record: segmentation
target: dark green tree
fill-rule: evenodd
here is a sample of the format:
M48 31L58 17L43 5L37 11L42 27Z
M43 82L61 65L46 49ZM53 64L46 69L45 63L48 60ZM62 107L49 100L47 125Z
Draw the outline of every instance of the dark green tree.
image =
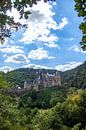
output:
M69 127L73 128L75 125L80 124L79 128L81 129L86 127L86 90L78 90L74 92L70 94L69 94L65 102L63 103L59 103L55 106L54 110L56 114L60 116L58 117L61 117L61 119L64 125Z
M82 36L82 41L80 43L83 50L86 50L86 0L75 0L75 10L77 10L78 14L79 17L83 17L83 21L80 25L79 27L81 31L82 29L83 38Z
M0 89L7 88L8 86L8 84L5 80L3 75L1 73L0 75Z
M11 8L16 8L17 10L20 14L20 18L24 18L23 17L27 19L28 18L28 14L30 14L30 12L28 11L23 10L29 5L32 6L34 2L35 5L37 2L36 0L1 0L0 3L0 39L1 43L3 43L5 38L8 37L12 36L11 35L11 29L14 28L16 30L18 30L19 26L20 28L20 23L17 22L17 24L14 20L13 17L7 15L7 11L9 10L10 11L13 9Z
M33 121L33 130L37 130L35 129L40 130L58 130L56 129L61 130L62 124L61 119L56 113L51 110L42 110L39 112L38 113L35 117Z

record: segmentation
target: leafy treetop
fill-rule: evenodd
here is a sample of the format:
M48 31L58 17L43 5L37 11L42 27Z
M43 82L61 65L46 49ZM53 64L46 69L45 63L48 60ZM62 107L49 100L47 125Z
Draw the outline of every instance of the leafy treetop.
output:
M80 43L83 50L86 50L86 0L75 0L75 10L77 10L78 14L79 17L83 17L83 21L80 25L79 27L81 31L82 30L83 35L82 40Z

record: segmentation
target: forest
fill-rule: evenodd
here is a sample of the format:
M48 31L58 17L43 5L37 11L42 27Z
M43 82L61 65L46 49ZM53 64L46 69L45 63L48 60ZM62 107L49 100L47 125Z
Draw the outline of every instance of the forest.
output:
M2 90L6 90L12 87L13 83L9 82L6 79L6 77L4 73L2 72L0 72L0 130L86 130L86 88L84 87L78 87L77 83L76 82L76 86L71 86L67 84L64 81L64 85L63 85L59 87L46 88L45 90L40 90L42 91L37 92L34 90L29 91L27 94L25 94L18 96L14 94L13 95L9 94ZM75 69L75 71L80 75L76 75L80 77L81 75L80 81L84 82L83 81L82 75L86 74L85 72L86 70L86 63L83 64ZM70 72L70 75L72 75L73 79L76 77L74 73L73 74L74 70L70 70L72 71L65 72L65 74ZM84 78L86 78L85 75ZM9 72L12 73L14 72ZM83 72L81 73L78 72ZM18 74L16 77L17 78ZM69 78L68 81L69 83Z
M34 73L33 75L33 70L24 69L20 69L9 72L5 74L4 72L0 72L0 130L86 130L86 61L85 63L78 67L72 70L64 72L61 72L62 84L62 86L58 87L53 87L42 90L38 92L34 90L29 91L27 94L24 94L19 96L15 94L9 94L8 95L7 90L17 85L23 87L23 83L25 79L29 80L35 80L33 79L37 77ZM28 19L28 18L31 13L29 10L25 11L24 8L28 6L32 7L34 3L36 5L37 4L39 0L0 0L0 44L4 44L6 39L11 37L13 32L12 30L18 31L20 27L27 28L27 24L23 24L14 21L13 17L7 15L7 11L12 10L12 8L16 8L20 15L20 19L24 19L22 18ZM79 27L82 32L82 38L80 44L84 52L86 49L86 1L84 0L74 0L75 2L75 9L77 12L79 17L83 17ZM32 75L28 75L28 70L31 74ZM48 2L48 0L44 0L44 2ZM19 59L15 58L13 58L17 60Z

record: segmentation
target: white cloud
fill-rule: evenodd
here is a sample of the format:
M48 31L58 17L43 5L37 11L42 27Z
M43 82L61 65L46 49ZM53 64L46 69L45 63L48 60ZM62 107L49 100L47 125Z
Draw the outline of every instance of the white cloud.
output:
M43 44L51 48L56 48L60 49L60 46L56 44L53 42L47 43L49 42Z
M14 17L14 20L17 22L21 22L19 23L25 24L27 23L28 24L28 28L27 29L23 34L23 36L20 41L26 43L24 44L28 44L35 43L36 41L46 46L54 48L59 48L59 47L56 42L57 42L59 38L57 37L59 36L55 36L55 34L51 32L51 28L53 30L58 30L64 28L64 26L68 24L68 19L65 17L62 18L61 23L57 24L57 21L54 20L53 17L55 14L54 10L53 12L53 6L57 3L51 4L50 2L44 3L44 1L42 0L37 2L37 5L33 5L33 7L29 7L29 5L26 9L25 7L25 11L28 10L32 13L30 14L28 19L27 20L23 19L20 20L19 18L20 16L17 10L16 9L12 9L11 13L9 10L7 14Z
M59 49L60 48L58 44L54 43L54 41L58 41L59 38L58 37L54 35L50 35L50 36L45 35L43 36L38 38L39 41L45 45L51 48L58 48Z
M76 38L71 37L69 40L72 41Z
M58 24L60 25L57 26L58 31L59 30L63 29L68 23L69 23L67 18L65 16L63 19L62 17L62 22Z
M45 66L34 64L29 64L27 65L23 65L24 68L28 68L41 69L52 69L52 68Z
M14 70L12 67L6 66L2 66L4 67L0 67L0 71L2 71L6 73L9 71Z
M57 70L61 71L65 71L73 69L82 64L82 62L69 62L69 63L61 65L57 65L56 68Z
M6 60L5 61L5 62L12 63L26 63L30 62L27 57L23 54L15 54L17 55L8 56Z
M22 47L18 46L11 46L7 45L9 46L4 46L3 48L3 45L0 49L1 52L8 53L24 53L24 50L23 52Z
M28 53L28 58L31 59L35 60L48 59L53 59L55 57L49 56L48 57L48 52L42 48L39 47L39 48L35 50L31 50L29 54Z
M53 6L48 3L49 2L45 3L43 1L39 1L41 2L38 2L38 4L33 6L34 7L30 8L31 14L29 17L28 22L28 27L26 31L23 35L23 39L22 37L21 41L27 44L31 44L30 43L38 41L39 42L44 45L49 46L47 47L52 47L54 48L59 46L54 42L58 41L59 37L58 39L58 36L57 36L52 33L51 34L51 29L56 30L57 30L57 26L58 26L56 21L53 18L53 16L56 14L52 11L53 7Z
M83 53L86 54L86 51L84 51L81 49L82 48L76 45L73 46L69 49L79 53Z
M22 24L26 24L27 22L27 20L23 18L21 19L20 20L20 15L16 8L12 8L12 10L10 12L8 9L7 14L7 15L13 17L15 22L20 22Z

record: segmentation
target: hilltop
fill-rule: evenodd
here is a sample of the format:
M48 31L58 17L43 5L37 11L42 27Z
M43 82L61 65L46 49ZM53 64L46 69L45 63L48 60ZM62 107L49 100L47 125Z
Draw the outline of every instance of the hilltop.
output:
M86 88L86 61L81 65L79 66L74 69L68 71L62 72L62 82L66 84L67 86L72 87L82 88Z
M15 85L19 85L19 86L23 87L25 79L26 80L28 81L29 80L33 81L36 77L37 79L38 74L41 73L45 74L46 73L55 73L56 71L57 70L45 69L41 69L25 68L19 68L21 69L17 69L12 71L5 74L4 75L6 81L11 83ZM83 64L79 66L74 69L63 72L60 72L59 70L60 76L61 74L61 78L62 84L68 85L66 86L70 87L75 87L79 88L86 87L86 62L83 63Z
M57 70L45 69L40 69L26 68L19 68L21 69L17 69L7 73L6 75L5 73L5 79L6 81L14 84L15 86L18 85L22 87L24 86L24 82L26 81L30 81L33 82L37 77L38 79L39 74L47 74L47 73L51 74L56 73Z

